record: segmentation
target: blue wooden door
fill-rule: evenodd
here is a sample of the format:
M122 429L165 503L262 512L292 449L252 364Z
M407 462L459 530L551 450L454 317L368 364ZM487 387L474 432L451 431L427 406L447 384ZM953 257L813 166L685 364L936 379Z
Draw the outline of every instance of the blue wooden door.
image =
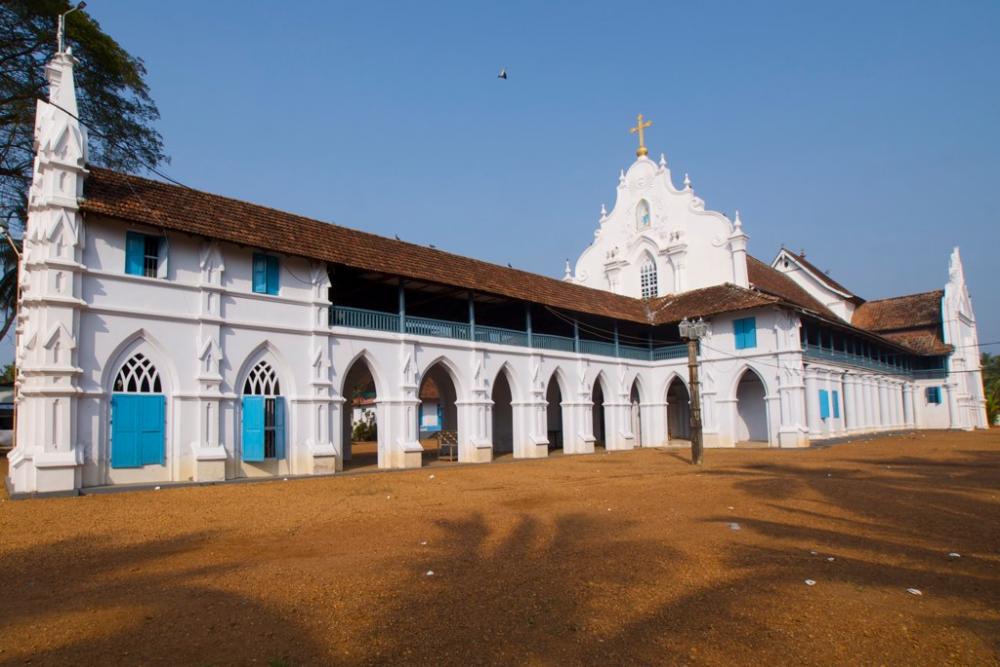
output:
M242 397L242 457L244 461L257 462L264 460L264 397L247 395Z
M164 419L165 397L161 395L123 394L113 394L112 399L111 432L111 468L124 468L141 467L145 465L164 464L165 460L164 431Z

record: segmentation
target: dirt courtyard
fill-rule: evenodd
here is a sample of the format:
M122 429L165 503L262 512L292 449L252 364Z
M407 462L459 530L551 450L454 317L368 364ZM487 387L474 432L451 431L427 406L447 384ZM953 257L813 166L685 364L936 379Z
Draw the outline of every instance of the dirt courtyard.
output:
M492 664L897 664L1000 664L1000 430L971 433L925 432L809 450L708 450L702 471L688 466L684 450L647 450L545 460L295 480L0 503L0 665L163 665Z

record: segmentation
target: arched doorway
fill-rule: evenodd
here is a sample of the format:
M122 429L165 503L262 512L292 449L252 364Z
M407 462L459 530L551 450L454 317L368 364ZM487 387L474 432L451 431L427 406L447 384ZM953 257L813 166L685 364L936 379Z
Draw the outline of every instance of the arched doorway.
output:
M458 429L457 390L450 372L442 362L436 362L426 369L421 378L418 389L419 404L417 417L418 421L417 427L418 437L424 450L425 463L438 458L458 459Z
M492 411L492 440L494 457L500 455L513 453L513 440L514 436L512 398L512 392L506 369L502 369L497 375L493 383L491 398L493 402Z
M630 418L632 433L634 437L634 447L643 447L641 403L640 388L639 390L638 377L632 384L630 395Z
M265 360L261 360L250 370L243 384L241 406L241 444L242 458L243 462L260 463L267 461L280 461L286 458L286 408L277 375L272 366Z
M736 392L737 405L736 436L736 442L768 442L768 432L767 413L765 397L766 391L763 381L757 373L751 369L747 369L740 378Z
M562 450L564 446L563 424L562 391L557 374L553 373L549 381L546 393L546 413L548 448L550 453L557 450Z
M592 392L592 432L595 440L594 444L596 448L604 448L606 445L606 420L604 400L603 379L599 374L595 380Z
M344 469L381 465L378 443L378 397L374 377L368 364L364 357L359 357L351 366L346 374L341 394L344 399L342 411L342 456Z
M152 362L144 354L137 352L123 363L116 376L112 389L110 434L110 464L112 468L139 468L149 465L165 465L165 399L159 374Z
M667 423L669 440L690 440L690 398L687 388L679 377L674 377L668 386L667 393Z

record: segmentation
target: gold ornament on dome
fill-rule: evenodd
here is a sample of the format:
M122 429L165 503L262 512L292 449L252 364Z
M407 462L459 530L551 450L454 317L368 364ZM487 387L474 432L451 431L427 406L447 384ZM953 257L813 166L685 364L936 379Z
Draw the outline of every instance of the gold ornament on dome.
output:
M637 115L637 125L629 130L632 134L638 133L639 146L636 152L637 157L644 157L649 153L644 143L644 130L652 125L652 121L644 121L642 113Z

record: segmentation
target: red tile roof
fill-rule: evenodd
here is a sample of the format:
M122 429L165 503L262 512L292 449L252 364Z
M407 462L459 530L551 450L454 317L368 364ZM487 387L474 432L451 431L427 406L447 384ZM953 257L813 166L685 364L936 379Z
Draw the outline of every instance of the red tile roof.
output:
M946 354L953 350L952 346L945 343L942 338L942 320L941 303L944 293L942 289L927 292L865 302L855 310L852 320L853 326L863 329L876 332L883 337L910 348L922 354Z
M751 286L758 290L771 294L793 304L829 319L839 320L836 315L792 279L769 265L751 256L747 256L747 263L748 275Z
M795 253L785 249L794 258L804 267L825 283L834 289L849 295L858 302L864 301L843 285L829 276L827 272L821 270L812 263L806 259L805 253Z
M87 212L275 251L439 284L460 286L474 290L590 314L642 323L649 323L646 305L640 300L574 284L352 229L192 189L90 166L81 209Z
M84 212L318 260L531 302L582 313L641 323L664 324L677 322L686 317L703 317L772 305L797 308L836 323L841 320L790 278L753 257L747 257L750 290L727 283L644 301L364 232L201 191L90 166L81 208ZM865 303L855 314L854 328L872 329L864 314L858 315L863 307L895 300ZM901 337L897 344L909 346ZM918 347L929 348L925 340Z

